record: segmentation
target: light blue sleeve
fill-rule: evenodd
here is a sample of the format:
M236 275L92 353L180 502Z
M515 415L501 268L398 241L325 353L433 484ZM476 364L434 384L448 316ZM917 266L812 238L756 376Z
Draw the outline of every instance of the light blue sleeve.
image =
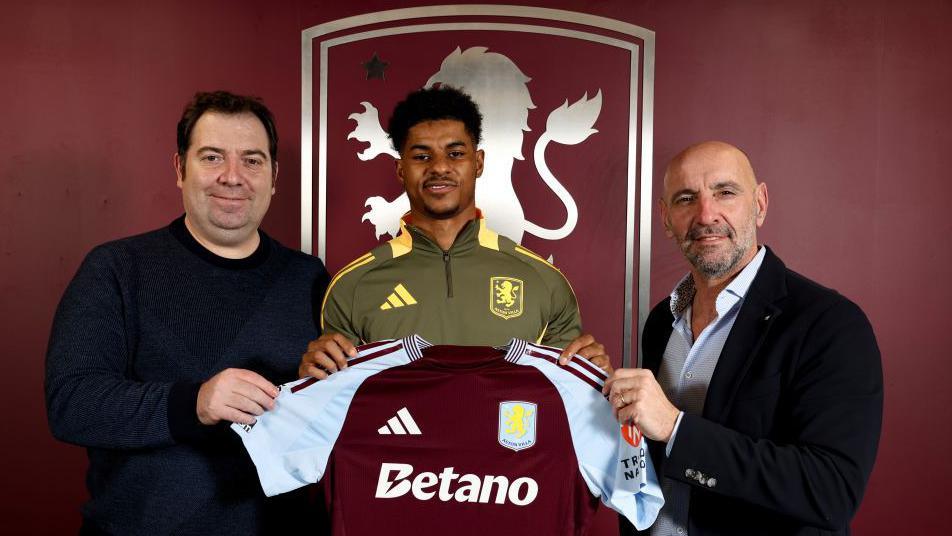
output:
M609 507L623 515L639 530L644 530L654 522L664 502L660 486L644 440L636 431L628 435L632 442L624 438L622 428L614 418L612 408L602 393L567 370L569 366L598 384L603 384L604 380L572 361L563 368L545 359L523 356L517 364L532 366L544 374L558 391L563 402L581 474L591 493ZM534 350L545 352L549 349L533 346ZM559 352L552 352L557 359Z
M309 378L282 385L274 409L258 417L254 425L231 424L232 429L238 433L255 466L264 492L269 496L287 492L318 481L323 477L329 457L337 440L356 391L365 380L381 371L410 362L411 358L403 349L347 368L319 382ZM380 346L372 350L379 353ZM401 341L394 341L395 347Z
M677 418L671 435L666 445L665 450L665 455L669 456L677 435L678 430L682 419L684 415L684 411L680 411Z

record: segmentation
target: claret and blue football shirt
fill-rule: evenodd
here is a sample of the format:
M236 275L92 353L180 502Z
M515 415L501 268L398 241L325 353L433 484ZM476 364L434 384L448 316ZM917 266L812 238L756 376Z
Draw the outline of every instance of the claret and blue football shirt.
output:
M251 427L233 424L256 466L265 493L272 496L318 481L323 486L334 534L370 534L384 529L389 535L452 534L584 534L600 501L626 516L638 529L651 525L664 501L642 437L615 422L610 405L601 394L605 373L577 355L564 367L557 364L560 350L514 340L506 348L451 346L433 346L416 335L362 346L347 368L322 381L303 379L282 386L275 409L262 415Z

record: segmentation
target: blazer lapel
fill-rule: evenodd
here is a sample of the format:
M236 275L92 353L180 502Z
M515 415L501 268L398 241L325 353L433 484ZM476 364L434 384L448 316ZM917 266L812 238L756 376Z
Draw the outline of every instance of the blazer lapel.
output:
M664 300L656 307L668 314L660 314L661 320L646 325L642 335L642 361L639 367L647 369L656 375L658 371L672 330L672 318L670 314L670 297Z
M775 303L786 294L785 281L786 267L768 248L765 259L746 296L719 358L708 388L703 414L705 418L719 423L725 420L741 380L756 357L771 326L782 311Z

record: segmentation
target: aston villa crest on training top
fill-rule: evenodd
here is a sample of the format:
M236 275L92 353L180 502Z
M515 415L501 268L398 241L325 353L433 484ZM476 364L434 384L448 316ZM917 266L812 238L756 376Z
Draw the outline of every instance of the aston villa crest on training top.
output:
M395 104L416 88L451 85L471 95L483 114L484 171L476 185L476 203L490 227L553 262L570 279L578 296L585 325L599 325L599 338L613 355L629 355L639 311L647 312L648 211L640 209L650 198L650 145L653 33L628 23L579 13L531 7L459 5L400 9L368 14L322 24L303 31L302 249L319 254L333 271L399 232L399 219L410 207L395 173L396 153L383 129ZM506 318L521 314L521 292L516 281L493 283L493 313Z
M522 315L523 309L524 282L519 279L507 277L490 277L490 309L493 314L508 320Z

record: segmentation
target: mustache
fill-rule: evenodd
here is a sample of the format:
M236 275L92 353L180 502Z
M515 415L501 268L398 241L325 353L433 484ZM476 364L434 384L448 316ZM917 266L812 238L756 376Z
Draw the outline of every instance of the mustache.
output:
M720 225L698 225L691 228L685 236L685 241L694 241L709 236L725 236L731 239L735 238L735 232L730 226L724 224Z
M434 184L450 184L455 186L459 184L450 178L446 176L441 176L439 177L432 177L424 180L423 185L424 188Z

